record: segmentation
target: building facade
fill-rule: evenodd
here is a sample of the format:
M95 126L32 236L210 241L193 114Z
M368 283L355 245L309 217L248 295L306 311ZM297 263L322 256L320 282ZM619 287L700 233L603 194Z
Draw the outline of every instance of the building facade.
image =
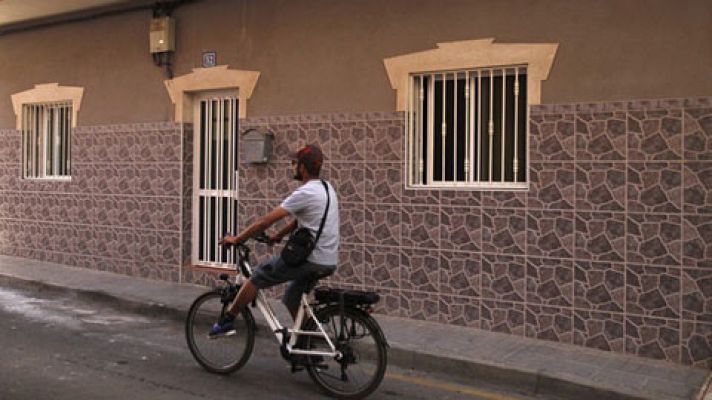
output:
M171 71L154 64L148 49L151 9L135 10L94 18L3 32L0 44L0 253L155 279L211 285L230 257L215 248L215 238L276 206L295 187L286 153L305 143L320 143L326 158L324 175L340 193L342 242L339 268L329 284L379 291L381 313L561 342L708 368L712 367L712 79L709 73L712 4L705 1L562 1L387 1L202 1L184 3L174 10L176 51L171 55ZM274 134L273 150L267 163L244 164L244 133L253 130ZM256 261L279 251L258 245ZM202 67L206 52L217 57L216 67Z

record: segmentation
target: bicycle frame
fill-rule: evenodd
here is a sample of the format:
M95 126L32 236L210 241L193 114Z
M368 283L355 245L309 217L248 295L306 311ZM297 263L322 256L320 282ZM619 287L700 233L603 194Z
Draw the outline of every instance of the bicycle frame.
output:
M295 319L294 326L290 329L285 329L277 317L268 301L263 293L259 291L255 300L256 305L262 314L280 344L284 344L284 336L286 332L290 334L289 342L285 344L286 350L289 354L322 356L327 357L333 357L337 359L341 358L341 352L337 350L320 323L309 303L307 294L302 294L299 310ZM324 338L329 345L330 352L298 349L294 348L300 336L314 336ZM241 277L248 277L252 275L252 271L245 254L239 254L238 257L239 274L235 277L235 283L239 285ZM305 317L309 317L314 320L319 331L304 331L299 329L304 321Z

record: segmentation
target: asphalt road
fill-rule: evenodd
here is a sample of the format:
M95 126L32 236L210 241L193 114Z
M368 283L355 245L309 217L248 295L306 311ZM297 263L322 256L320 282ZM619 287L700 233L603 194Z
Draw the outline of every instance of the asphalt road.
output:
M204 371L193 359L185 344L182 324L168 319L158 319L121 311L75 298L71 295L0 288L0 400L127 399L175 400L184 399L313 399L326 398L304 372L293 374L279 355L276 341L266 337L258 337L253 355L245 368L229 376L218 376ZM455 381L447 377L389 367L386 378L371 399L468 399L507 400L531 398L497 388L488 388Z

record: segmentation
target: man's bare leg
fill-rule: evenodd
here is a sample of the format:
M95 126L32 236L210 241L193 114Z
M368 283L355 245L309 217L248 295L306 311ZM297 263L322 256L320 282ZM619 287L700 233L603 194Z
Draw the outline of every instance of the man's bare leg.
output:
M228 313L233 316L237 316L241 311L245 307L252 301L257 297L258 288L250 281L252 280L247 280L242 286L239 291L235 299L228 309Z

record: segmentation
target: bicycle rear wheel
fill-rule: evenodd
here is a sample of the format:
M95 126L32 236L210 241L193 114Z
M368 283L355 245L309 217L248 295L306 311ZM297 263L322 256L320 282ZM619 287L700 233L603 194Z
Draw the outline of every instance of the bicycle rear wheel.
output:
M319 312L317 316L331 341L343 355L340 360L333 359L325 359L321 362L312 361L307 366L307 371L314 382L332 396L344 399L360 399L366 397L376 389L383 379L387 364L387 346L380 329L375 321L367 314L357 309L346 308L342 314L338 307L330 307ZM329 351L328 345L324 339L310 336L306 341L308 350ZM307 330L317 330L316 324L312 320Z
M254 347L255 326L254 319L250 311L246 308L234 321L235 333L218 337L209 337L210 328L225 315L229 302L223 302L222 290L215 290L199 296L190 307L186 321L186 337L188 346L196 361L208 371L221 374L229 374L239 369L248 361Z

